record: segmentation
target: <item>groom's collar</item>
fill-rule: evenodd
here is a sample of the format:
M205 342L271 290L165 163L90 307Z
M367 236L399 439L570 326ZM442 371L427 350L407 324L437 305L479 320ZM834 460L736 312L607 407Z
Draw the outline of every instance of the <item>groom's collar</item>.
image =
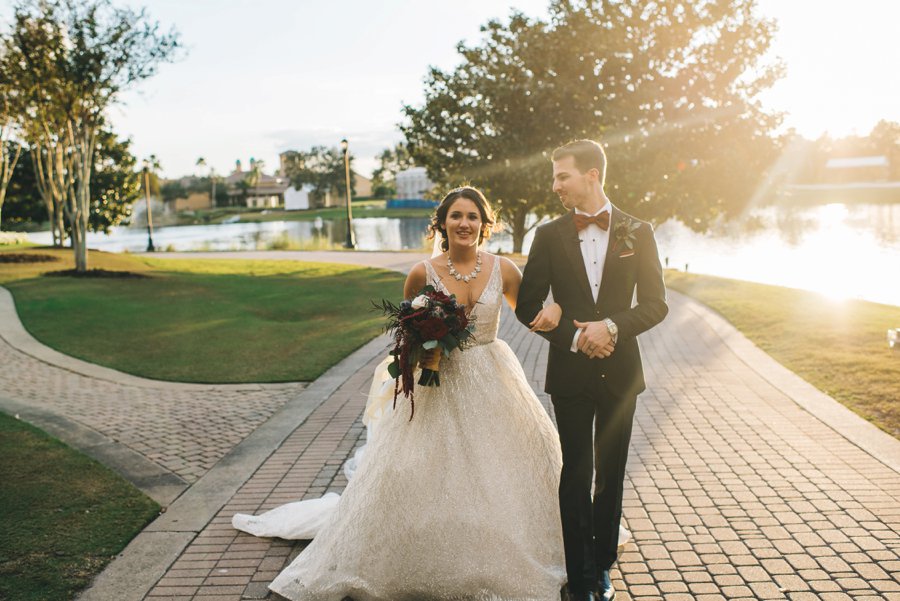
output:
M608 198L606 202L601 209L594 213L590 214L581 210L577 208L574 209L574 214L578 214L587 216L592 217L598 215L604 211L612 212L612 205Z

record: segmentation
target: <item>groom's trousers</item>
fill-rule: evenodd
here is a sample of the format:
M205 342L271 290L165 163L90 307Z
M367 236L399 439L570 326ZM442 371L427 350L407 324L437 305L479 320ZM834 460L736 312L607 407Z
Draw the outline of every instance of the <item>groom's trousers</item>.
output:
M616 560L619 522L621 518L624 476L637 397L621 398L611 393L603 380L598 376L597 381L577 395L551 395L559 432L563 461L559 493L566 565L570 591L585 592L596 588L599 572L610 568ZM593 497L591 493L592 476L594 481Z

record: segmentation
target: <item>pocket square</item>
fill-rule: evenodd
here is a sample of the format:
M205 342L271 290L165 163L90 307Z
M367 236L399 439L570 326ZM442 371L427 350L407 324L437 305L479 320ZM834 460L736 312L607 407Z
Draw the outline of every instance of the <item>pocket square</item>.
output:
M635 254L635 250L626 250L619 254L619 258L624 258L632 256Z

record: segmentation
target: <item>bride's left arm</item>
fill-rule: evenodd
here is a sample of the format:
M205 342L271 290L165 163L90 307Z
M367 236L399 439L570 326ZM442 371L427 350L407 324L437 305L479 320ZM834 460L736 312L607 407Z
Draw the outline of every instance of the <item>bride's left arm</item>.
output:
M503 294L512 310L515 310L520 285L523 276L514 262L507 258L498 256L497 259L500 263L501 274L503 287Z
M515 263L504 257L497 257L501 262L501 270L503 281L503 293L512 310L515 311L518 294L522 279L522 275ZM532 331L552 331L557 327L562 313L561 307L556 303L551 303L540 310L530 324Z

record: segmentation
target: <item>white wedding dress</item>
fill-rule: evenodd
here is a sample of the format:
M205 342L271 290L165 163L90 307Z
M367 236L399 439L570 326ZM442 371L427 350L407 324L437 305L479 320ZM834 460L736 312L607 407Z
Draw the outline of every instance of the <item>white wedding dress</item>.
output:
M415 387L415 414L411 422L409 400L399 396L396 410L390 410L393 385L382 365L372 389L384 388L367 407L368 443L346 467L352 476L343 494L284 505L260 516L234 515L233 526L255 535L314 540L268 587L293 601L340 601L348 596L355 601L453 600L558 601L565 574L558 496L561 455L556 429L530 386L515 354L505 342L496 338L502 303L502 282L496 257L486 287L474 309L476 345L442 359L440 387ZM425 262L429 280L439 289L446 291L429 263Z

